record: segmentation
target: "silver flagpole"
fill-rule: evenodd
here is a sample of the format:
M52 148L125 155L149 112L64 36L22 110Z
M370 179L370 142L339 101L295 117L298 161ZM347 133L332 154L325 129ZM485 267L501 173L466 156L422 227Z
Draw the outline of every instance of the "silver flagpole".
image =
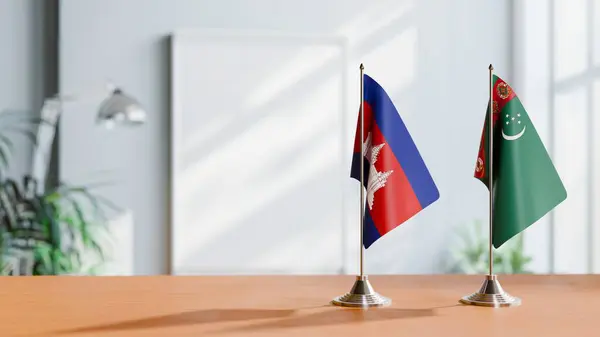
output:
M494 85L493 78L493 67L490 63L489 68L489 109L488 128L489 146L486 155L488 159L484 166L488 173L489 193L489 273L486 277L479 291L467 296L461 298L460 302L465 304L489 307L504 307L517 306L521 304L521 300L506 293L493 273L493 211L494 191L493 176L494 154L493 156L494 130L493 118L494 112L493 89Z
M360 273L355 282L350 292L333 299L331 303L338 306L363 308L387 306L391 304L391 300L378 294L373 288L364 272L364 245L363 241L365 208L366 206L364 192L365 194L364 163L365 158L364 151L364 67L362 63L360 65L360 106L359 110L360 118L360 201L360 231L359 235L360 239Z
M490 109L488 125L489 125L489 148L488 152L489 162L488 168L489 180L489 276L493 276L493 241L492 237L493 233L493 186L494 188L493 179L493 163L494 159L493 154L493 141L494 143L493 132L494 131L493 122L493 67L491 63L489 66L489 95Z
M364 210L365 206L364 189L364 148L363 144L364 140L364 67L362 63L360 65L360 125L360 136L361 142L360 151L361 155L360 157L363 162L360 166L360 202L360 236L360 277L364 277L364 246L363 242L364 224Z

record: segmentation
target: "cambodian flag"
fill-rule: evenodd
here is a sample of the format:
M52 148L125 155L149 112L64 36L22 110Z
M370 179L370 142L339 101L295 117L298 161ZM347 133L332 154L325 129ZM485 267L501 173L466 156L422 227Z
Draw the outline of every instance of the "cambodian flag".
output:
M351 177L360 181L360 145L364 146L364 185L367 195L363 234L363 243L366 249L378 239L416 214L439 198L439 192L406 127L391 100L383 88L369 76L364 75L364 139L360 143L360 113L357 127L351 171Z

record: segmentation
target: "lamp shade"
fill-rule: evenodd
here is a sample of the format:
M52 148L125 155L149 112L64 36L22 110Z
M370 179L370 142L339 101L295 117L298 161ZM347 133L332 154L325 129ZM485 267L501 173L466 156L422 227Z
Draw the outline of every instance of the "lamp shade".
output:
M146 120L146 111L141 106L138 101L123 92L121 89L118 88L113 90L109 96L102 102L98 111L97 122L103 124L108 128L111 128L115 125L135 126L143 124Z

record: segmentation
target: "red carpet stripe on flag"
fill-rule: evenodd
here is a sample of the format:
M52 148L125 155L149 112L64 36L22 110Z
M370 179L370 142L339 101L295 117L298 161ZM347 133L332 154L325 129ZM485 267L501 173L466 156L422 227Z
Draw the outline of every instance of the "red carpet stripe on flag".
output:
M511 87L500 78L494 75L495 82L493 88L493 99L495 108L494 113L500 112L509 101L516 97L514 92ZM501 97L499 88L505 93ZM496 120L494 120L494 126L496 126ZM509 91L503 91L507 89ZM488 105L489 107L489 100Z

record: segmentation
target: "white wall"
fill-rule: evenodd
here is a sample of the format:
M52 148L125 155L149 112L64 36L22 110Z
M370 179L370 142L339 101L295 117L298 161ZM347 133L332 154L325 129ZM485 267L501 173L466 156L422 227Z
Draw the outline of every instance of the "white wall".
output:
M71 106L62 118L60 175L71 181L89 181L99 170L113 169L111 176L119 179L119 184L107 189L105 194L122 206L132 209L135 220L135 271L138 275L168 272L168 213L169 65L167 36L177 29L197 28L264 29L290 32L339 35L348 37L351 54L350 65L365 62L368 71L386 88L408 127L441 192L441 199L415 218L374 245L367 253L367 272L433 273L442 271L443 258L453 237L454 227L477 218L485 219L487 192L472 176L487 97L488 63L493 62L499 74L510 81L511 71L509 2L468 0L383 1L333 0L288 1L266 0L249 1L151 0L62 0L60 4L60 89L65 93L98 86L110 77L140 99L150 113L149 124L138 130L119 130L109 134L92 126L96 101L91 100Z
M519 75L514 85L532 118L553 160L568 193L568 198L552 212L526 231L526 252L534 258L531 268L538 273L600 273L600 231L598 225L598 214L600 182L597 175L600 158L598 151L600 140L594 131L600 126L600 120L596 117L600 111L600 24L600 7L596 1L576 0L534 0L519 2L515 9L515 74Z
M11 110L22 111L24 116L32 117L38 116L48 83L47 73L45 69L46 62L50 61L48 54L51 48L47 48L44 41L46 16L51 13L44 2L33 0L2 0L0 4L0 72L0 111L7 109ZM10 173L12 177L20 176L24 173L29 172L31 161L32 143L22 136L16 136L14 140L16 149L12 166Z

